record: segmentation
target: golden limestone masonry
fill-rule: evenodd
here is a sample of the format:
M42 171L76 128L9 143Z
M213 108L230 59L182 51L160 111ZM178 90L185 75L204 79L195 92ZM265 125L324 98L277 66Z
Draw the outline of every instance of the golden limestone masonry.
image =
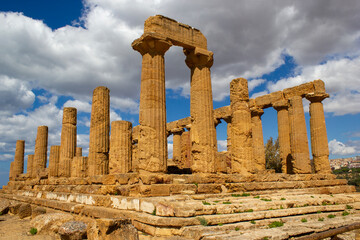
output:
M84 230L88 239L257 239L320 239L319 236L331 236L360 227L360 195L343 179L337 179L331 172L329 161L329 151L324 112L322 101L330 95L326 93L324 81L317 80L254 98L249 98L248 81L243 78L232 79L229 88L231 105L213 109L211 69L215 56L207 47L207 40L199 30L166 17L158 15L146 19L142 36L134 41L131 47L141 55L142 61L140 88L139 125L123 120L110 122L110 90L103 85L93 90L89 139L89 155L83 156L88 150L77 146L77 109L72 107L64 107L60 145L48 147L48 126L39 126L35 142L35 153L27 156L27 174L24 173L25 140L17 140L14 160L11 164L8 183L0 192L0 201L10 201L14 204L30 204L33 213L50 211L57 210L66 215L60 219L82 221L88 225ZM171 122L166 121L165 55L170 47L182 47L189 74L190 90L190 116ZM281 174L266 168L263 134L264 108L276 109L281 163ZM227 151L218 152L217 145L216 128L222 121L227 123ZM302 101L309 101L310 123L306 122ZM173 136L173 155L169 160L167 138ZM39 227L40 215L32 221L41 233L50 234ZM268 227L274 222L280 222L284 227L272 228ZM310 159L309 141L311 146L313 165ZM51 151L47 168L47 150ZM307 123L310 128L310 137L307 133Z

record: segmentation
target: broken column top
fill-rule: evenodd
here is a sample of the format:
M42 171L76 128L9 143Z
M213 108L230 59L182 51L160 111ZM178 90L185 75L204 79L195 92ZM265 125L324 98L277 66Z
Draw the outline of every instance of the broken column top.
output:
M155 15L157 16L152 16L147 19L144 24L144 36L148 33L155 33L159 35L163 38L169 39L174 45L181 46L185 48L192 48L197 47L207 49L207 41L204 35L199 30L192 27L188 25L177 22L177 21L161 15Z
M77 119L77 109L72 107L64 107L63 112L63 119L62 123L65 124L69 123L70 124L76 125Z

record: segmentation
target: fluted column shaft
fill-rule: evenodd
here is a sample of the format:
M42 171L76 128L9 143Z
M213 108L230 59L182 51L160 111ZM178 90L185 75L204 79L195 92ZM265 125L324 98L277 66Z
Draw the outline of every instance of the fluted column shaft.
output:
M109 155L109 173L111 174L126 173L131 171L132 167L131 165L132 161L132 123L127 121L113 121L111 124L110 150Z
M80 157L82 156L82 147L76 147L76 149L75 156Z
M10 163L9 177L9 181L10 181L14 180L15 176L14 177L15 172L14 174L14 168L15 162L14 161Z
M309 110L310 114L310 126L311 142L311 146L314 164L316 173L331 173L331 170L329 160L329 151L325 119L323 105L321 101L330 96L324 92L320 94L307 94L306 97L310 102Z
M37 135L35 143L34 162L35 170L35 174L37 174L41 171L46 168L47 159L47 155L48 135L48 127L46 126L39 126L37 130Z
M59 170L60 152L60 146L51 146L50 148L49 165L49 176L52 177L57 177L59 174Z
M262 109L258 108L253 108L252 107L251 112L252 134L253 146L254 168L257 170L264 170L266 169L265 162L265 151L263 138L263 134L261 118L264 112Z
M295 173L311 173L311 169L309 152L306 125L305 118L302 101L302 97L298 96L293 96L295 97L290 98L289 118L290 128L290 140L292 161L293 171Z
M93 93L92 106L90 128L89 152L88 163L88 176L103 175L108 174L109 170L109 144L110 122L110 98L109 89L105 87L101 86L96 88Z
M80 156L75 156L72 161L71 164L71 177L81 177L83 178L87 176L87 175L88 157Z
M140 131L141 133L138 140L138 148L137 152L138 156L138 164L137 168L143 170L151 172L166 172L167 168L167 145L166 122L166 112L165 77L165 70L164 55L171 45L169 42L151 37L146 37L136 40L132 45L135 50L139 51L142 56L141 88L140 95L140 108L139 115Z
M35 176L33 176L34 166L34 155L28 155L27 164L27 172L28 176L32 178L33 177Z
M278 133L279 143L280 153L279 153L282 165L282 173L289 173L287 174L293 173L291 158L290 137L290 133L289 116L288 109L289 105L287 100L283 100L273 103L273 107L277 112Z
M74 156L75 156L77 136L77 129L76 125L77 121L77 112L76 108L66 107L63 111L63 116L61 136L60 152L58 172L58 177L70 177L71 166L71 162Z
M232 112L231 135L231 171L234 173L239 173L246 174L253 171L253 166L252 161L253 157L252 134L251 113L249 107L249 102L248 87L247 80L242 78L238 78L231 81L230 86L230 104Z
M24 157L25 145L25 141L23 140L17 140L16 144L16 148L15 152L13 168L13 176L14 178L23 173L24 169Z
M179 129L174 130L172 131L173 135L173 160L176 165L180 168L184 168L184 162L181 161L181 136L184 130L179 128Z
M192 168L192 172L206 172L210 173L216 171L215 166L215 155L217 151L216 130L214 122L211 77L210 69L213 63L213 53L203 49L196 48L193 50L184 50L186 57L185 61L187 65L191 70L190 97L191 131L190 129Z
M184 168L191 168L192 164L191 151L191 145L190 132L188 131L184 132L182 132L181 137L180 144L181 142L181 161L183 164Z

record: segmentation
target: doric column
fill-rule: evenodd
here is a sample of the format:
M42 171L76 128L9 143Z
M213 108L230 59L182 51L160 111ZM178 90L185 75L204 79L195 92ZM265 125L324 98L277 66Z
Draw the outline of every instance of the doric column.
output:
M213 63L213 53L204 49L196 48L192 50L184 50L186 57L185 61L187 65L191 70L190 97L191 130L190 133L191 144L192 172L215 172L215 155L217 151L216 130L214 122L213 105L210 68Z
M15 176L14 169L15 162L14 161L10 163L9 177L9 181L15 180L13 179L15 178L14 174Z
M39 126L37 130L37 135L35 143L34 162L34 166L35 174L37 175L41 171L46 168L47 159L47 155L48 135L48 127L46 126Z
M314 93L316 94L307 94L306 97L310 102L309 110L310 116L310 124L311 146L312 152L315 169L316 173L331 173L331 170L329 160L329 152L327 136L325 120L324 111L323 107L322 100L329 97L329 94L325 93L318 93L320 94Z
M132 168L131 164L132 162L132 123L127 121L113 121L111 124L110 150L109 155L109 174L113 174L126 173L130 172Z
M71 177L81 177L83 178L87 176L87 169L88 157L80 156L75 156L72 161L71 164Z
M33 177L34 159L34 155L28 155L27 164L27 175L31 178Z
M280 152L280 157L282 165L282 173L289 173L287 174L293 173L292 165L291 160L290 136L289 114L288 111L289 105L288 101L286 99L273 103L273 107L277 112L278 133Z
M225 121L227 122L227 152L230 154L231 154L231 121L228 122L229 121Z
M305 118L303 107L302 98L301 96L295 96L290 99L289 117L290 129L290 141L292 161L293 171L295 174L300 173L311 173L311 169L309 152L308 143L307 132Z
M173 162L180 168L184 168L184 162L182 162L181 155L181 136L184 131L183 129L179 128L178 129L174 129L171 131L173 135Z
M139 127L141 133L138 140L138 164L137 168L143 170L151 172L166 172L167 168L167 145L166 122L165 70L164 55L171 45L169 42L162 39L158 39L147 35L135 40L132 45L133 49L139 52L142 56L141 88L140 93Z
M50 148L49 165L49 176L52 177L57 177L59 174L59 168L60 150L60 146L51 146Z
M232 114L231 133L231 167L233 173L240 173L245 174L253 171L253 167L252 158L253 160L252 134L251 113L249 108L249 104L248 87L247 80L242 78L238 78L231 81L230 86L230 98Z
M76 156L77 157L81 157L82 155L82 147L76 147L75 157Z
M109 144L110 122L110 100L109 89L103 86L98 86L100 87L95 88L93 92L92 106L90 128L89 150L88 165L88 176L103 175L108 174L109 168Z
M186 132L182 132L180 141L181 145L181 161L183 164L184 168L191 168L192 163L191 154L191 147L190 132L188 131L184 131Z
M18 175L23 173L24 169L24 157L25 145L25 141L23 140L17 140L16 144L16 148L15 152L13 168L13 176L15 179Z
M261 118L264 112L262 109L256 107L251 108L251 112L252 134L253 150L254 164L254 168L257 170L264 170L266 169L265 162L265 151L264 147L263 134Z
M60 152L58 172L58 177L70 177L71 166L71 162L74 156L75 156L77 136L77 130L76 126L77 120L77 112L76 108L68 107L63 108L63 116L61 136Z

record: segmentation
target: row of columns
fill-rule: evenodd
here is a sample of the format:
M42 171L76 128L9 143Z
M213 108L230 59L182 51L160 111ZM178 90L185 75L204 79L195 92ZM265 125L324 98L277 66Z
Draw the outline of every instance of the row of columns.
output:
M142 55L141 86L139 120L141 134L138 140L138 169L150 172L166 172L167 168L167 144L166 121L165 84L165 73L164 56L167 50L172 46L171 42L165 39L157 38L149 35L145 35L133 42L132 47ZM185 62L191 71L190 97L191 129L190 133L192 168L193 172L215 172L215 153L217 152L216 131L213 121L213 110L210 68L213 62L213 53L204 49L195 48L193 49L183 49L186 56ZM175 138L175 145L179 141L178 134ZM175 152L175 157L178 157L179 152Z
M231 140L231 161L232 173L247 173L265 169L265 156L262 129L261 117L263 110L257 107L249 108L248 103L247 80L239 78L232 81L230 85L230 95L232 114L231 127L227 129ZM308 141L305 118L301 96L293 96L287 100L284 99L271 104L277 112L278 120L278 130L280 150L280 156L282 163L282 172L287 173L312 173L309 155ZM310 127L312 154L316 173L331 173L328 157L329 153L322 100L330 96L325 93L311 93L304 96L310 101ZM249 147L250 142L252 143L252 151Z

